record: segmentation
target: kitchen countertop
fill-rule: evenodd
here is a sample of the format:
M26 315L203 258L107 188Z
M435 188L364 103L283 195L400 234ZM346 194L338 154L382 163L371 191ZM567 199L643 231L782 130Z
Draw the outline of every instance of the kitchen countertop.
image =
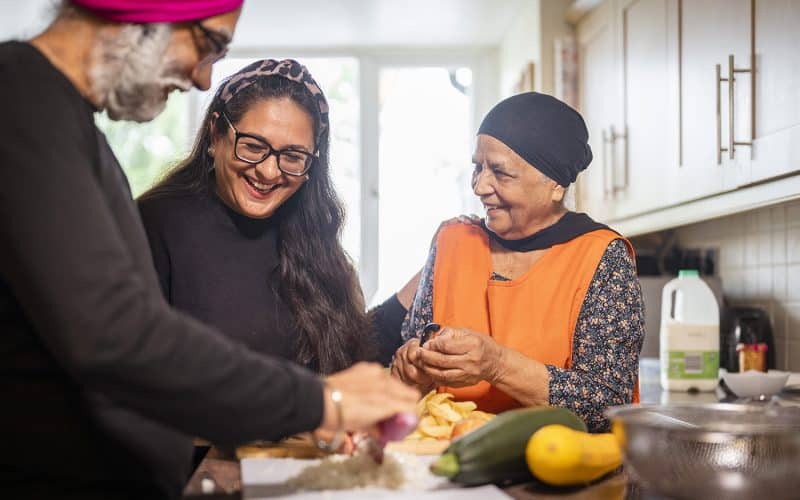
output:
M549 488L540 484L521 484L503 488L505 493L516 500L543 500L547 499L570 500L667 500L647 491L630 480L622 470L594 484L573 489ZM241 500L241 488L239 462L235 457L227 456L213 448L192 476L184 492L184 499L199 500ZM645 358L640 361L640 395L641 403L665 404L686 403L712 403L734 400L719 388L714 392L694 393L666 392L660 388L658 359ZM210 494L203 494L202 483L205 478L213 481L214 491ZM781 399L781 404L800 405L800 398ZM789 381L789 385L800 385L800 374L793 374Z

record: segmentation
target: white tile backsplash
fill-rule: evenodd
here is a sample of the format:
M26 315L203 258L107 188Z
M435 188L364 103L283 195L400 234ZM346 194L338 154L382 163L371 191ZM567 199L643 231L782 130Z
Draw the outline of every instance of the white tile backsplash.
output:
M779 368L800 371L800 200L684 227L676 230L678 242L682 247L719 249L718 273L722 280L724 294L730 302L739 305L751 305L763 307L771 316L776 340L776 360Z
M756 211L759 231L764 231L770 229L772 226L772 214L770 210L760 210Z
M720 267L727 269L733 269L738 270L744 267L744 242L743 238L732 237L720 240Z
M800 226L800 201L796 201L786 204L786 226Z
M744 264L745 268L754 266L758 264L759 254L759 241L760 233L751 233L749 231L745 238Z
M769 265L772 261L772 232L759 232L757 236L758 248L758 265ZM770 225L764 227L770 228Z
M758 215L757 211L751 211L743 214L744 218L744 224L745 232L749 235L751 235L758 232L760 228L759 223Z
M768 297L772 295L773 289L773 279L772 268L767 266L757 268L758 282L758 290L757 288L758 297Z
M787 301L790 303L800 302L800 264L790 264L787 269ZM800 340L800 335L797 336Z
M772 266L773 282L773 299L781 303L785 302L788 296L787 291L787 267L783 264L777 264Z
M787 229L786 234L787 244L786 242L787 262L796 263L800 263L800 226L796 227L791 227Z
M770 263L775 264L782 264L786 262L787 246L786 242L787 240L787 232L784 226L783 228L773 228L771 245L772 257Z
M773 229L782 229L786 227L786 209L785 205L779 205L781 206L774 207L770 209L771 216L772 220L772 225Z

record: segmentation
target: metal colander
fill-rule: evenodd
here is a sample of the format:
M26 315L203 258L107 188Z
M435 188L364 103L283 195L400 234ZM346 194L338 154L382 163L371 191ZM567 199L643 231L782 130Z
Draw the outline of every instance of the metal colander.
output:
M657 493L677 498L694 499L747 499L772 500L800 498L800 408L769 405L710 404L706 405L632 405L613 408L607 411L616 431L624 436L625 467L634 480Z

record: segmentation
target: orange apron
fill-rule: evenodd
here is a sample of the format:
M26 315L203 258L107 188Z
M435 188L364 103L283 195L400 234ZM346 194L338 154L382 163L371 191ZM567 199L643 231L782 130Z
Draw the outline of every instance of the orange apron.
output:
M541 363L562 368L571 368L573 335L586 293L600 261L610 243L621 236L609 230L596 230L580 236L566 243L553 246L522 276L512 281L491 280L492 267L488 235L478 226L457 224L442 228L437 237L437 251L434 265L433 292L433 317L435 322L443 325L465 328L490 335L497 342ZM495 413L521 406L517 401L484 380L475 385L461 388L442 387L438 390L453 393L457 400L471 400L476 402L479 409ZM634 393L634 401L639 401L637 384ZM633 249L629 242L624 240L633 257Z

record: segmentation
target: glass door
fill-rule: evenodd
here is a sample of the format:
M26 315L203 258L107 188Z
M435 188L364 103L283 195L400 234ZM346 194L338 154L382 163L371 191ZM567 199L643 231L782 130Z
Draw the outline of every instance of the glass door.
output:
M383 67L378 72L378 270L377 291L372 302L381 301L398 289L424 265L432 237L442 221L471 210L473 197L470 186L472 150L474 146L474 129L472 121L472 69L465 67Z

